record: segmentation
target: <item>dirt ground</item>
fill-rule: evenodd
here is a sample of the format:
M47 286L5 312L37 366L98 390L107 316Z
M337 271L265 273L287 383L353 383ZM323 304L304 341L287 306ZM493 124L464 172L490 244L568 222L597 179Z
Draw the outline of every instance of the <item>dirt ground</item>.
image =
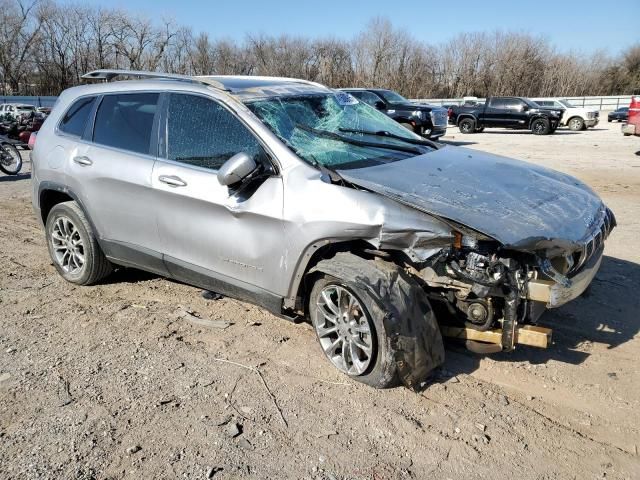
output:
M415 479L545 479L640 478L640 373L639 305L640 263L640 152L640 138L622 137L618 124L604 124L586 132L558 131L554 136L538 137L526 132L488 130L481 134L463 135L451 128L445 141L523 159L570 173L592 185L617 215L619 226L606 244L606 257L589 295L544 316L541 323L554 329L554 345L546 351L523 347L510 354L479 356L449 345L446 363L437 380L419 395L403 388L377 391L341 376L323 356L310 326L280 320L256 307L230 299L205 301L197 289L133 270L120 270L100 286L77 288L62 280L51 265L41 230L30 209L29 163L20 177L0 177L0 478L77 479L204 478ZM218 321L214 329L183 313L187 310L199 313L201 319Z

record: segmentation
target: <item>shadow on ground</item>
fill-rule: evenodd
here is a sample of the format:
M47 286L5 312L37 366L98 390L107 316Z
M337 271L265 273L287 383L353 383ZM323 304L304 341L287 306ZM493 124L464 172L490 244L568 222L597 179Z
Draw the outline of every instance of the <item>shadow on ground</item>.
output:
M12 175L0 176L0 182L10 182L14 181L27 180L31 178L31 173L20 173L16 175Z
M517 348L512 352L492 354L491 358L496 361L519 362L525 361L534 364L541 364L552 360L577 365L585 361L590 354L583 347L591 343L605 344L611 350L632 339L640 330L640 299L635 288L640 282L640 265L605 255L599 272L587 292L577 299L557 309L548 310L540 320L539 325L553 329L553 345L547 349L539 349L525 346ZM443 367L454 374L463 373L469 374L477 369L482 355L471 353L458 344L447 342L448 350L460 354L449 355Z
M530 130L524 129L496 129L494 130L485 130L479 133L474 133L480 135L484 134L501 135L524 135L528 134L530 135L534 135ZM577 131L561 130L557 130L553 133L548 135L580 135L586 132Z
M104 285L121 284L119 283L127 284L131 284L153 280L161 277L156 274L133 268L118 267L115 271L100 282L100 284Z

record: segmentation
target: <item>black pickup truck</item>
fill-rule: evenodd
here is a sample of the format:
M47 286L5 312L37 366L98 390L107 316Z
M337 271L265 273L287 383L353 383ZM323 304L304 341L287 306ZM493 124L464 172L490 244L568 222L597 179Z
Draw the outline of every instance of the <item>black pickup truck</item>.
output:
M447 109L433 105L414 103L392 90L380 89L346 88L341 90L349 93L359 100L372 106L416 133L431 139L436 139L446 134L447 122Z
M541 107L527 98L517 97L489 97L485 103L467 104L449 108L449 123L458 126L461 132L465 134L480 132L486 127L498 127L514 129L527 129L537 135L545 135L555 132L560 122L564 110L558 109Z

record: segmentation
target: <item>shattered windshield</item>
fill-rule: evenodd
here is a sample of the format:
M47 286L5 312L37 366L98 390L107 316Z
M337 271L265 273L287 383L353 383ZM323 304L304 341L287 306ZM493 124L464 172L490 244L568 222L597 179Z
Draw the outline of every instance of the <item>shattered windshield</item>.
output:
M420 143L424 140L403 127L379 111L343 92L266 98L247 102L247 107L277 136L302 159L314 165L320 165L332 169L358 168L392 162L431 151L433 147Z

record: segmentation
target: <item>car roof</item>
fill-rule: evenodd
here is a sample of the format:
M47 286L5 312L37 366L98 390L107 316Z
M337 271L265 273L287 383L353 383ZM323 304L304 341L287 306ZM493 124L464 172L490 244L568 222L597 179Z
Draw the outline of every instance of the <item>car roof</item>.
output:
M219 83L231 94L243 100L280 96L320 93L327 93L331 91L328 87L312 82L300 79L280 77L250 76L229 76L213 75L211 76L203 76L194 78L211 80Z
M136 90L147 88L163 90L171 84L171 89L186 90L192 90L213 89L234 97L239 100L243 101L260 98L318 93L328 93L332 90L320 84L300 79L280 77L252 76L237 76L215 75L193 76L140 71L106 70L98 70L84 74L81 78L107 81L98 85L76 87L92 93L118 91L133 87ZM139 79L114 82L109 82L118 76L129 77L139 77Z
M371 88L355 87L353 88L342 88L338 90L347 91L360 91L374 92L379 92L394 91L390 89L378 88Z

